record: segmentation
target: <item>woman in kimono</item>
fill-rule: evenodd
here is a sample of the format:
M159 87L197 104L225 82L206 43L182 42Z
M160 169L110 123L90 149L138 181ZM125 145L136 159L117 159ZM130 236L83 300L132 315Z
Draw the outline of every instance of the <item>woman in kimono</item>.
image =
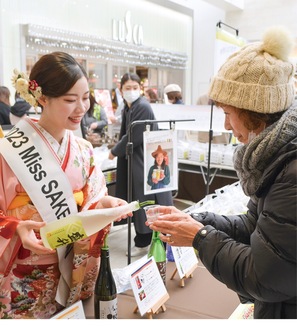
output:
M46 224L41 215L43 210L37 197L31 198L39 181L43 184L47 168L42 168L41 156L36 158L27 150L27 158L25 162L29 173L19 173L17 169L13 170L4 156L4 144L2 143L0 151L0 240L0 318L30 318L43 319L50 318L59 311L79 300L92 296L98 271L101 246L110 226L89 237L73 243L65 247L65 254L59 255L58 250L52 250L45 247L40 238L39 229ZM15 135L21 135L23 141L29 141L35 144L40 143L49 155L49 169L58 164L59 172L51 177L51 185L43 186L41 190L47 196L49 205L56 209L62 208L66 200L58 200L60 195L69 189L71 199L69 207L74 212L97 208L117 207L127 202L108 195L103 173L95 165L92 145L87 141L74 135L73 131L79 128L82 119L90 105L88 79L84 68L69 55L61 51L42 56L33 67L29 78L23 73L16 72L13 81L16 89L25 100L35 107L40 106L42 110L39 122L34 122L27 118L20 121L1 143L8 141L17 148L21 144ZM23 137L19 124L31 127L34 138ZM49 190L60 183L60 178L65 179L67 183L60 192L49 194ZM25 158L16 152L11 152L17 164ZM25 190L21 182L29 180L30 189ZM30 182L30 175L35 178ZM57 219L53 215L51 220ZM40 192L40 198L44 195ZM127 216L123 215L119 220Z

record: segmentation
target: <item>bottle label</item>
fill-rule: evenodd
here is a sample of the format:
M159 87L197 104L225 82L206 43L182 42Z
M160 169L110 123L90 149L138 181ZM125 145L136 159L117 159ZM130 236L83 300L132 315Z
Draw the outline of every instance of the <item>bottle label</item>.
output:
M156 262L157 266L161 276L165 286L166 284L166 263L165 261L163 262Z
M52 231L46 233L46 237L51 248L54 249L74 242L87 237L87 236L83 227L82 222L80 219L69 224Z
M110 301L99 301L99 315L100 319L117 319L117 298L114 299Z

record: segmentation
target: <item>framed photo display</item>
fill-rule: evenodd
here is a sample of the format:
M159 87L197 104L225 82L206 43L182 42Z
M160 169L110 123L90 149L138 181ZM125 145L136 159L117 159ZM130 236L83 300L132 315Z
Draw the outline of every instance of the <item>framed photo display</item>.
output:
M145 131L143 140L144 142L144 195L159 193L172 190L177 190L178 184L178 173L177 150L177 132L174 130L162 130L158 131Z

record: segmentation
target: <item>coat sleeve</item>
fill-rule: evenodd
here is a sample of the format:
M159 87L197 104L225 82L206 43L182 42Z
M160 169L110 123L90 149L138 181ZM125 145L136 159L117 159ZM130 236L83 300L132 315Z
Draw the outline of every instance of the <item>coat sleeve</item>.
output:
M1 210L0 212L0 276L8 273L11 267L19 249L21 245L20 239L16 233L16 229L19 222L17 218L9 216L5 216Z
M191 216L195 219L200 222L204 225L210 225L217 229L217 230L225 232L228 236L237 241L248 244L250 243L250 237L256 226L257 217L256 212L256 206L250 199L248 206L249 211L245 214L235 215L228 216L220 215L210 212L199 213L197 214L193 213Z
M255 299L268 302L279 302L293 298L296 294L296 254L297 250L296 245L296 175L290 178L280 174L278 179L274 182L265 196L261 198L257 206L261 209L256 216L256 206L249 201L249 211L246 215L238 216L218 216L210 213L198 214L193 217L205 224L209 232L204 238L197 234L193 242L193 247L199 250L200 259L213 276L243 297L251 300ZM246 238L251 232L250 239Z

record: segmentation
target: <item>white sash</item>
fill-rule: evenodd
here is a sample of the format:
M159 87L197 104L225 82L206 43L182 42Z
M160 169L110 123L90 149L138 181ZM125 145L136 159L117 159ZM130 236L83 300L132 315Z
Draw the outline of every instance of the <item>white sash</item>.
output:
M26 118L19 121L9 133L5 137L0 139L0 151L12 170L18 178L24 188L40 214L43 220L48 222L65 217L70 214L77 213L77 206L73 194L72 188L66 175L60 166L59 159L50 146L47 140L30 119ZM59 266L61 274L57 291L56 299L61 305L65 306L69 292L69 288L72 277L72 253L66 253L66 247L57 248L59 260Z

